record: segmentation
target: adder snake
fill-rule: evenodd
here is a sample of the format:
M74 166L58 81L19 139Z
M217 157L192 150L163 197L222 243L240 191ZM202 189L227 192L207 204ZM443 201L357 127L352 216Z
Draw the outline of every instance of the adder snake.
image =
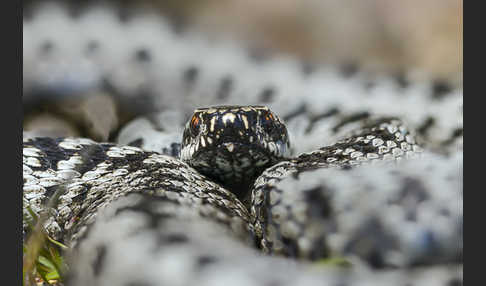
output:
M128 24L121 24L110 11L97 8L74 21L58 6L52 10L41 10L24 24L24 102L41 93L62 96L68 92L85 95L109 86L123 107L132 95L148 95L149 102L140 106L142 116L121 128L116 143L98 143L90 139L33 137L25 132L23 149L24 205L49 216L44 226L49 234L71 246L72 267L67 285L222 285L230 283L244 285L267 285L360 284L388 285L398 280L423 285L456 285L462 277L462 90L452 90L438 96L428 83L413 83L403 89L387 78L377 79L373 87L367 86L368 78L359 72L350 78L325 69L303 77L295 63L277 59L263 65L252 63L237 49L218 47L160 29L166 26L151 18L136 18ZM350 260L354 270L312 269L310 262L337 256ZM45 37L55 43L43 58L32 48L44 45ZM50 35L41 28L47 23L63 23L59 30ZM88 53L78 48L94 41L102 44ZM102 38L103 32L119 35L113 43ZM55 207L47 208L46 203L55 195L59 196ZM159 36L147 39L137 35L141 31ZM203 48L207 56L186 52ZM49 80L40 70L47 67L51 72ZM102 26L99 31L89 30L86 25ZM229 64L216 60L224 53ZM142 51L151 56L133 59ZM156 49L162 44L167 52Z

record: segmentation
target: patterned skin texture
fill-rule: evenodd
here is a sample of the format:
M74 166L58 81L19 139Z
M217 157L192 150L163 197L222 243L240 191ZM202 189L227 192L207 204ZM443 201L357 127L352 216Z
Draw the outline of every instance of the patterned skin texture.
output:
M291 165L279 164L267 169L257 182L253 194L252 214L256 219L256 233L262 233L261 245L263 252L313 260L333 254L358 256L374 268L401 267L409 267L415 265L458 262L462 260L462 155L444 158L435 155L425 154L419 159L408 160L397 165L384 162L377 163L372 166L353 168L324 168L312 171L303 172ZM435 177L428 180L421 179L423 172ZM449 183L439 188L445 180Z
M131 279L152 282L160 275L162 281L179 282L187 286L200 277L213 277L211 281L225 281L221 276L206 273L208 263L219 273L223 268L245 278L255 271L260 280L255 284L264 286L266 281L282 281L286 276L267 274L291 271L295 276L290 281L302 281L311 285L320 281L352 281L353 285L359 280L389 283L403 274L386 271L375 277L350 272L352 278L326 270L320 273L309 272L300 266L289 266L288 262L258 257L247 247L252 245L248 230L253 228L248 219L252 217L235 197L179 161L169 157L141 151L131 147L120 147L79 139L56 140L37 138L26 142L24 153L26 173L30 169L39 182L24 186L24 197L33 204L40 199L27 190L33 185L48 187L40 197L52 195L53 190L47 186L66 177L66 169L44 169L37 164L65 166L65 160L43 160L42 152L77 150L71 157L76 158L87 147L93 150L89 157L94 159L109 153L93 169L67 168L84 172L78 180L72 178L60 198L66 205L59 205L55 213L62 214L68 207L67 217L59 216L48 222L47 229L52 231L52 225L67 225L76 217L74 227L64 229L72 234L66 238L74 248L74 272L70 278L78 285L89 282L94 285L102 285L108 281L118 281L122 285ZM458 199L459 193L446 205L428 197L456 191L460 182L457 169L441 170L445 159L432 157L428 162L417 159L393 168L386 168L386 161L369 168L361 167L350 169L320 168L315 171L305 171L296 177L288 175L298 168L289 161L278 164L267 170L257 181L254 193L265 190L261 205L255 198L256 229L263 229L262 247L264 251L302 258L315 259L338 253L347 257L360 256L373 267L384 268L429 263L434 265L438 262L458 262L461 247L450 248L450 241L457 243L462 233L462 225L454 200ZM401 229L406 225L383 219L394 213L392 206L384 209L383 200L391 201L410 216L411 232L417 234L416 238L400 238ZM138 273L134 265L152 260L151 265L171 269L170 257L186 258L177 275L153 274L150 268ZM443 283L458 280L459 269L453 268L420 270L406 279L410 281L439 274ZM452 221L457 227L444 233L442 228L434 228L425 211L440 213L444 218ZM439 168L439 173L434 175L436 185L421 181L420 174L431 167ZM113 263L125 256L120 249L138 249L129 255L131 263ZM389 261L388 250L396 254L397 250L402 252L402 259ZM442 180L451 181L450 175L455 183L437 192ZM360 192L366 192L367 203L353 204L356 199L360 200ZM371 245L364 250L356 240L371 240ZM420 203L430 200L433 208L420 208ZM420 234L427 234L436 239L423 241ZM444 249L435 256L427 252L434 249ZM347 188L341 180L329 178L343 178L350 181ZM348 223L360 217L364 222ZM350 206L362 208L350 212ZM188 265L194 265L194 270L187 270ZM378 185L373 178L381 177ZM418 189L412 185L425 184ZM119 202L127 194L134 194ZM143 245L144 251L134 245ZM349 192L338 197L343 190ZM80 238L83 245L77 248ZM84 187L84 191L78 192L80 186ZM360 181L370 178L365 184ZM117 278L108 273L117 273ZM119 273L128 273L129 278ZM324 171L332 174L320 175Z
M281 119L266 107L262 106L218 106L214 107L197 109L186 126L182 140L181 160L187 163L203 174L222 183L233 192L243 201L249 196L249 191L256 177L260 175L264 169L280 161L289 154L290 144L286 128Z
M47 221L46 228L53 237L71 243L75 242L86 229L86 225L93 221L98 209L108 204L117 198L132 192L140 192L172 200L178 204L199 205L200 214L230 225L236 225L236 234L247 238L250 234L248 212L233 194L209 180L182 162L171 157L144 151L135 147L119 147L112 144L99 144L87 139L62 139L36 138L24 140L24 194L25 206L31 206L35 212L42 213L48 200L55 195L59 196L57 205L51 213L55 213ZM237 228L238 223L242 229Z
M352 69L346 72L320 67L302 69L301 62L280 58L262 61L251 59L238 48L209 44L186 34L176 36L160 18L141 14L126 22L120 21L113 10L90 7L76 19L56 4L49 9L38 8L24 24L24 103L33 104L39 94L49 94L54 102L73 92L82 97L107 86L123 110L144 115L123 127L114 143L100 143L80 138L30 138L24 133L23 165L24 169L23 204L48 217L45 225L47 233L73 247L67 254L71 256L69 285L320 285L394 285L398 281L412 285L462 285L462 91L432 82L415 83L403 77L372 77ZM250 188L250 199L245 207L232 188L223 186L176 157L185 143L181 139L185 122L191 123L191 113L198 106L243 104L266 105L286 122L291 155L287 160L269 165ZM338 256L352 262L352 269L315 268L308 262ZM46 208L49 199L57 199L58 204ZM263 256L258 250L271 255Z
M278 257L264 256L254 250L239 243L226 234L224 228L206 219L201 219L196 210L189 206L174 206L171 202L136 194L132 194L113 203L100 213L90 232L83 242L72 254L75 263L67 284L72 285L233 285L241 286L248 285L354 285L377 285L381 286L394 285L398 282L418 286L443 285L460 285L462 278L462 268L457 265L443 265L406 269L384 270L372 272L358 262L353 260L354 267L341 269L303 263L299 263Z

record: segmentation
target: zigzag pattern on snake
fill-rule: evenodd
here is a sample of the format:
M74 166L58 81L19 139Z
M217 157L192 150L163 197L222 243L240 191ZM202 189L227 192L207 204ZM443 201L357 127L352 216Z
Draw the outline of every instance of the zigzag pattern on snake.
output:
M392 79L380 78L369 88L367 75L358 73L347 79L332 69L321 68L309 75L302 74L296 61L278 58L264 63L253 63L237 47L213 46L189 34L175 36L158 18L136 17L128 24L120 24L111 11L94 8L74 21L61 10L40 10L24 24L24 99L27 103L40 92L60 96L74 89L81 95L109 87L121 102L135 102L129 96L144 94L157 113L145 115L126 125L118 134L117 143L97 143L88 139L73 138L61 139L24 137L24 203L40 213L50 213L45 227L53 237L73 246L73 267L69 281L74 285L128 285L142 281L150 285L182 285L226 283L231 279L224 274L231 273L241 285L337 283L364 284L368 281L385 285L397 279L425 285L431 276L438 285L461 280L462 256L462 90L453 90L437 97L429 83L411 83L403 89ZM293 159L274 164L255 180L248 209L230 190L170 155L177 155L185 122L196 107L229 103L248 104L264 103L287 123ZM352 260L354 270L345 274L329 270L311 271L307 262L336 255ZM263 257L252 249L255 245L265 253L300 259L300 263L277 257ZM54 209L46 210L44 205L57 191L60 196ZM41 27L57 22L61 28L54 34ZM100 37L104 33L121 35L111 42ZM99 45L92 51L84 50L94 38ZM48 38L51 48L40 49ZM140 33L155 33L157 37L144 37ZM207 57L195 52L204 47ZM90 31L86 25L104 27ZM161 52L156 46L164 46L166 52ZM376 272L363 269L384 269Z

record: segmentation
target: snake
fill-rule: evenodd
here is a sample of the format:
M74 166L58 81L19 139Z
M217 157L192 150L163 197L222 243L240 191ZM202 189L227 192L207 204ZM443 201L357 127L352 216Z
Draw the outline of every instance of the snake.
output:
M395 116L380 114L378 104L350 108L348 100L335 97L323 108L314 97L309 97L309 105L289 104L301 100L292 95L279 97L265 86L257 99L274 98L268 105L244 104L219 104L197 107L189 114L181 112L169 120L162 116L160 122L147 114L126 125L117 142L100 143L88 138L73 137L53 138L24 133L23 158L24 238L28 237L27 222L31 217L24 207L29 206L35 213L47 215L44 227L50 236L69 245L72 264L66 285L219 285L228 283L246 285L310 285L323 284L362 285L369 283L385 286L400 280L423 286L431 279L438 285L460 285L462 281L462 172L461 125L450 124L445 114L454 113L462 98L452 95L440 99L430 98L419 101L444 111L431 117L408 118L413 124L407 124L398 108ZM335 257L345 257L354 265L352 270L327 268L315 269L315 262ZM39 82L59 91L57 81L30 80L28 76L24 83L39 89ZM198 69L191 67L184 70L183 81L192 85ZM216 103L236 101L230 91L228 96L217 95ZM379 98L385 106L392 108L391 101L408 99L387 99L388 95ZM176 128L181 120L185 121L182 129ZM311 143L301 138L317 138ZM151 128L139 128L145 123ZM187 101L184 109L192 106ZM170 115L165 109L161 114Z
M265 106L217 106L213 107L197 109L185 128L182 141L181 159L200 172L222 183L235 194L242 201L247 199L249 191L256 177L262 173L264 169L282 160L289 150L290 144L287 130L281 119Z

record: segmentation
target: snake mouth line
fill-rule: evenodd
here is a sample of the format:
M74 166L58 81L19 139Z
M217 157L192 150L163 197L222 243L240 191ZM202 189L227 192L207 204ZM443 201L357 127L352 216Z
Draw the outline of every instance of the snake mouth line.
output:
M264 141L260 143L246 143L236 142L232 142L224 142L217 145L203 147L197 144L193 144L182 149L181 152L181 159L189 159L192 157L198 157L201 153L208 152L220 153L223 154L237 156L242 153L242 155L248 153L251 149L252 152L265 154L269 156L279 158L287 156L288 149L286 144L279 142L268 142Z

